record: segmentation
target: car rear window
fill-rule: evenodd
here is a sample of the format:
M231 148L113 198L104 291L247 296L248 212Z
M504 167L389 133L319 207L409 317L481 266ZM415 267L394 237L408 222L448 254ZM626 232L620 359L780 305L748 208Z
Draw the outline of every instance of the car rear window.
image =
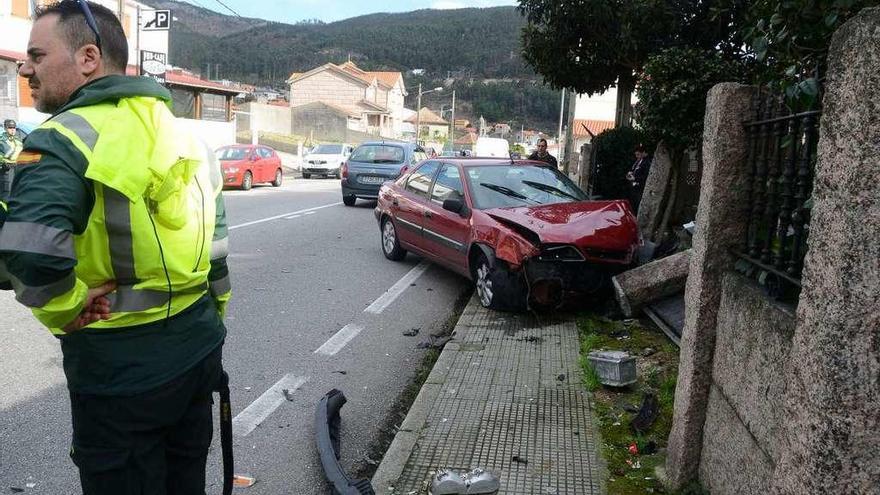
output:
M350 160L355 162L385 164L400 164L404 162L405 154L403 148L395 146L385 145L364 145L357 148L350 157Z
M228 147L230 148L222 148L218 149L216 153L218 159L222 161L227 160L241 160L246 158L248 154L248 149L246 148Z
M312 152L314 154L338 154L342 153L342 144L321 144L316 147Z

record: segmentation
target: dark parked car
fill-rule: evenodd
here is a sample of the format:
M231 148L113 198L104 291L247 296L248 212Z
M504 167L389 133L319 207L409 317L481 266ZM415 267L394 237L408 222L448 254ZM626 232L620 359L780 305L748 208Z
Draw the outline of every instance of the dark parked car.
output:
M341 181L343 202L347 206L353 206L357 198L376 199L382 184L386 181L396 179L427 157L425 151L419 146L413 143L385 142L368 142L360 145L353 151L348 160L341 168Z
M481 304L495 309L554 308L592 294L606 286L610 275L623 270L633 264L640 241L634 216L626 200L593 201L569 179L557 170L540 162L496 159L443 158L429 160L395 181L386 183L381 188L375 213L380 226L382 251L389 260L402 260L408 249L474 280Z

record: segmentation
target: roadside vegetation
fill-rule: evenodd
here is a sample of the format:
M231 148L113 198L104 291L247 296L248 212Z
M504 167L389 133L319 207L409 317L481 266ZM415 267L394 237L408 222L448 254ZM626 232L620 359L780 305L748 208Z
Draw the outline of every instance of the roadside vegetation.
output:
M606 463L609 477L606 483L609 495L630 495L650 493L666 493L656 469L665 465L667 439L672 425L673 406L679 359L678 348L670 342L664 334L649 324L638 320L615 320L590 314L579 317L578 322L583 383L592 392L600 439L600 452ZM587 358L588 353L597 350L614 350L625 351L636 358L638 381L630 386L618 388L604 386ZM651 426L641 433L636 433L629 424L637 415L645 396L650 393L657 397L658 413ZM700 487L691 487L679 494L700 494Z

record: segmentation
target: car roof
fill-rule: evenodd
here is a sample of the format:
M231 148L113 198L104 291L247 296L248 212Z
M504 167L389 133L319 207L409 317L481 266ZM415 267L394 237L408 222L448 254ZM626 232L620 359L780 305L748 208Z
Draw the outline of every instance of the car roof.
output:
M519 166L536 166L553 167L544 162L524 159L517 159L490 157L464 157L459 156L455 157L440 157L443 161L456 163L464 167L487 166L508 166L512 165Z
M416 146L412 143L401 142L377 141L367 141L369 142L364 142L357 146L393 146L405 148L413 148Z

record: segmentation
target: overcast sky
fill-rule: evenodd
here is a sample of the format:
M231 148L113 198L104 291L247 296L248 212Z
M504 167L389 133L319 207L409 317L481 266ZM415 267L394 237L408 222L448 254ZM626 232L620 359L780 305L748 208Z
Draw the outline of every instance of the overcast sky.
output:
M267 19L290 23L308 19L319 19L326 22L330 22L377 12L404 12L426 8L441 9L450 9L472 7L489 7L505 5L517 5L517 0L255 0L182 0L189 3L226 14L231 13L220 4L226 4L241 16Z

